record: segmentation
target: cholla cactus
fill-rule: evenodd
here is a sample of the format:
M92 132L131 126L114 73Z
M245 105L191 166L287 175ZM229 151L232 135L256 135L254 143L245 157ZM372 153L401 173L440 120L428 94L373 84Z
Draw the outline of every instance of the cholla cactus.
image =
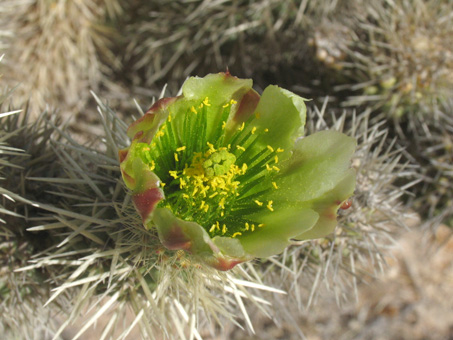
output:
M449 96L453 87L453 37L453 29L450 18L453 13L453 2L432 0L427 1L397 0L399 1L376 1L363 7L361 12L351 24L355 33L350 36L346 52L350 59L343 63L344 68L343 72L355 82L351 85L338 88L362 92L357 95L351 96L345 104L354 106L362 104L384 108L391 116L400 117L406 112L420 109L430 112L437 100L443 100Z
M35 116L49 105L60 109L76 110L83 107L88 97L88 89L99 89L101 81L108 83L105 77L105 72L109 72L109 68L104 66L101 60L108 60L111 66L116 62L109 48L109 28L103 24L108 11L110 15L119 11L117 0L101 0L93 1L37 0L9 1L3 0L1 4L3 12L0 21L0 27L9 33L4 40L5 65L2 69L4 80L10 87L16 87L14 98L18 106L30 99L30 110Z
M453 166L453 120L452 116L453 110L453 101L450 99L433 109L432 114L428 117L422 114L412 115L408 122L404 141L407 145L408 151L421 166L421 170L423 177L423 181L413 190L414 194L413 201L415 207L423 216L427 218L427 223L436 226L440 223L447 223L453 227Z

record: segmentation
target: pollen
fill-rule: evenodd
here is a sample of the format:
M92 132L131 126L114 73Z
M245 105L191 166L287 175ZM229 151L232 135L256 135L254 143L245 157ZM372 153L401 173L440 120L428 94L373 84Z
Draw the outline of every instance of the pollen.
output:
M172 118L170 113L168 116L168 122L171 122Z
M209 149L212 153L216 152L216 148L215 150L214 145L208 142L207 143L207 144L209 148Z
M235 232L232 236L232 238L235 238L236 236L240 236L243 234L240 232Z
M245 148L239 145L236 145L237 149L238 149L244 152L245 150Z
M272 171L272 169L269 165L269 164L266 163L266 168L268 171Z
M170 176L171 176L175 179L179 178L178 177L177 171L174 171L170 170L169 172Z
M152 172L155 168L155 164L154 160L151 160L151 164L150 164L149 168Z
M233 99L231 99L230 102L231 105L236 104L237 104L237 101Z
M209 99L210 98L206 97L203 102L203 104L209 107L210 106L212 105L209 103Z
M276 154L274 158L275 163L276 165L279 161L278 157Z
M196 114L197 114L197 112L194 106L193 106L190 108L191 112L192 112Z
M265 133L269 132L269 130L270 129L266 128L264 130Z
M243 131L245 127L245 122L243 122L239 128L239 131Z
M275 151L278 153L281 153L285 151L283 150L285 149L279 148Z
M177 148L176 151L179 152L186 150L186 146L184 146Z
M215 228L216 228L216 224L213 224L209 230L210 233L214 232Z
M278 189L279 188L276 183L277 182L272 182L273 187L276 189Z
M252 232L255 231L255 224L252 224L251 226L251 230Z
M269 201L268 202L266 206L269 210L273 212L274 210L272 204L273 206L273 201L271 200Z
M245 226L247 232L250 228L250 226L248 222L247 223L246 221Z
M174 158L176 162L179 162L178 154L176 153L174 153Z
M256 127L253 127L251 131L252 134L256 134L255 133L257 129Z
M267 148L272 152L274 152L274 149L271 147L273 146L267 145Z
M185 193L183 193L182 196L183 198L188 199L189 199L189 195Z
M227 228L226 224L223 224L222 229L222 234L225 234L227 232Z
M261 228L265 226L264 224L258 224L258 227Z
M161 130L160 130L156 133L155 137L158 137L156 138L164 136L164 132Z

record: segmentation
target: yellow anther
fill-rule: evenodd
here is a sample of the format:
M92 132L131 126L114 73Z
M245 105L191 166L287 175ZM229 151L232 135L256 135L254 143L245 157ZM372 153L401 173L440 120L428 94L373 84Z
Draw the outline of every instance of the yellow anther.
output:
M232 236L234 238L237 236L239 236L243 234L240 232L235 232Z
M160 137L164 136L164 132L160 130L156 133L155 137Z
M265 226L264 224L258 224L258 227L261 228Z
M225 129L226 125L226 121L223 121L222 124L222 129Z
M236 145L237 149L238 149L244 152L245 150L245 148L239 145Z
M272 169L278 172L280 171L280 167L279 169L278 167L274 165L272 168L274 168Z
M285 149L279 148L275 151L278 153L282 153L284 150Z
M196 196L195 195L198 191L199 190L198 187L195 187L192 193L192 196Z
M255 203L259 206L263 206L263 202L257 201L259 200L254 200Z
M163 189L164 188L166 184L167 183L161 182L160 185Z
M205 201L202 200L201 202L200 209L201 211L205 205Z
M225 202L225 197L224 197L220 200L219 205L222 209L225 209L225 204L224 206Z
M231 144L228 144L227 149L228 150L232 149L231 148Z
M210 234L211 233L215 230L216 226L216 224L213 224L209 230Z
M205 213L207 213L209 209L209 205L207 204L206 204L203 209Z
M176 153L174 153L174 158L176 162L179 162L178 154Z
M245 126L245 122L243 122L239 128L238 130L241 131L243 131Z
M222 229L222 234L225 234L227 230L226 224L223 224Z
M255 133L257 129L256 127L253 127L251 131L252 134L256 134Z
M150 151L150 148L148 147L143 147L143 149L141 150L146 151Z
M220 193L217 192L215 192L208 197L211 198L212 198L218 195Z
M193 106L190 108L191 112L192 112L196 114L197 114L197 112L194 106Z
M155 168L155 164L154 160L152 160L150 166L149 167L152 172Z
M247 172L248 167L246 163L243 163L242 168L241 167L242 174L245 174L246 170Z
M252 224L251 227L251 228L252 233L255 229L255 224Z
M207 106L211 106L211 104L209 104L209 100L208 97L206 97L203 102L203 104Z
M189 195L184 193L182 195L183 198L188 199L189 199Z
M272 171L272 169L266 162L266 168L268 171Z
M236 104L237 104L237 101L233 99L231 99L230 102L231 105Z
M186 185L187 184L183 178L180 178L180 189L183 189Z
M276 165L279 161L278 157L276 154L274 158L275 163Z
M168 122L171 122L172 118L170 113L168 116Z
M272 182L273 187L276 189L278 189L279 188L276 183L277 182Z
M273 212L274 210L272 206L273 202L271 199L269 202L268 200L267 206L266 206L269 210Z
M227 103L225 104L221 107L226 108L231 104Z
M220 231L220 226L218 221L216 221L216 229Z
M156 147L156 143L153 142L151 145L151 147L154 147L152 148Z
M170 176L171 176L175 179L179 178L178 177L177 171L174 171L170 170L169 172Z
M272 152L274 152L274 149L271 147L273 146L267 145L267 148Z
M269 132L269 130L270 129L266 128L264 130L265 133Z
M224 217L224 211L221 211L221 217Z
M248 222L246 222L245 225L246 230L248 231L250 228L250 226Z
M207 144L209 148L210 151L214 153L215 151L216 153L216 148L215 150L214 145L208 142L207 143Z
M184 146L177 148L176 151L179 152L186 150L186 146Z

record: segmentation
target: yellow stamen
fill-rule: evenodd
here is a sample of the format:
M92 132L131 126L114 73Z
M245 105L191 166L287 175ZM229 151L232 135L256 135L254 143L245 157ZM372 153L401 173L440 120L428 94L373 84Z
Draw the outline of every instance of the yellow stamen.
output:
M266 226L263 224L258 224L259 229L260 228Z
M215 150L214 145L208 142L207 143L207 144L209 148L210 151L214 153L215 151L216 153L216 148Z
M267 148L272 152L274 152L274 149L269 145L267 145Z
M276 166L271 167L276 171L279 172L280 170L281 169Z
M160 131L157 132L155 137L160 137L164 136L164 132L160 130Z
M268 171L272 171L272 169L266 162L266 168Z
M267 206L266 206L269 210L273 212L274 210L272 206L273 202L271 199L269 202L268 200Z
M207 204L206 204L203 209L205 213L207 213L209 209L209 205Z
M152 160L150 166L149 167L152 172L155 168L155 164L154 160Z
M252 134L256 134L255 133L257 129L256 127L253 127L251 131Z
M209 232L212 233L215 229L216 228L216 224L213 224L210 229Z
M248 168L247 164L245 163L243 163L241 170L243 175L244 173L245 175L245 173Z
M277 164L279 160L277 155L276 154L274 158L275 164Z
M178 177L177 171L174 171L170 170L169 172L170 176L171 176L175 179L179 178Z
M184 151L186 148L186 146L183 146L178 148L175 150L178 152Z
M208 197L211 198L212 198L218 195L220 193L217 192L215 192Z
M221 217L224 217L224 211L221 211Z
M248 222L247 223L246 221L245 226L247 232L250 228L250 226Z
M170 113L168 116L168 122L171 122L172 118Z
M284 151L284 149L280 148L279 148L275 151L278 153L280 153Z
M226 125L226 121L223 121L222 124L222 129L225 129Z
M240 232L235 232L232 236L232 238L236 238L234 237L239 236L243 234Z
M255 203L259 206L263 206L263 202L257 201L259 200L254 200Z
M190 110L194 113L197 114L197 112L194 106L192 106Z
M174 158L176 162L179 162L178 154L176 153L174 153Z
M255 224L252 224L251 227L251 228L252 233L255 229Z
M209 104L209 100L208 97L206 97L203 102L203 104L207 106L211 106L211 104Z
M184 193L183 195L182 193L183 198L188 199L189 199L189 195Z
M264 130L265 133L269 132L269 130L270 129L266 128Z
M164 188L166 184L167 183L161 182L160 184L162 188Z
M238 149L244 152L245 150L245 148L239 145L236 145L237 149Z
M279 188L276 183L277 182L272 182L273 187L276 189L278 189Z
M237 101L233 99L231 99L230 102L231 105L236 104L237 104Z
M225 204L224 206L225 202L225 197L224 197L220 200L219 205L222 209L225 209Z
M200 209L201 211L205 205L205 201L202 200L201 202Z
M243 131L245 126L245 122L243 122L239 128L239 131Z
M227 230L226 224L223 224L222 229L222 234L225 234Z

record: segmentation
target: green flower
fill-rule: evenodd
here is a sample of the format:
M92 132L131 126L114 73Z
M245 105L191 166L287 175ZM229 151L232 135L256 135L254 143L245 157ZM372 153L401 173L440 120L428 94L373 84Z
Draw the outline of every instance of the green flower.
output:
M183 249L218 269L227 270L242 262L258 257L266 257L282 252L292 239L303 240L322 237L334 231L338 207L353 193L355 185L355 172L348 167L355 148L355 140L338 132L324 131L302 138L306 110L303 98L276 86L267 86L261 97L252 88L252 81L240 79L221 72L201 78L193 77L184 82L181 96L161 99L142 117L129 127L128 134L132 141L130 148L120 151L121 169L124 181L132 193L132 198L146 228L156 228L162 244L170 250Z

